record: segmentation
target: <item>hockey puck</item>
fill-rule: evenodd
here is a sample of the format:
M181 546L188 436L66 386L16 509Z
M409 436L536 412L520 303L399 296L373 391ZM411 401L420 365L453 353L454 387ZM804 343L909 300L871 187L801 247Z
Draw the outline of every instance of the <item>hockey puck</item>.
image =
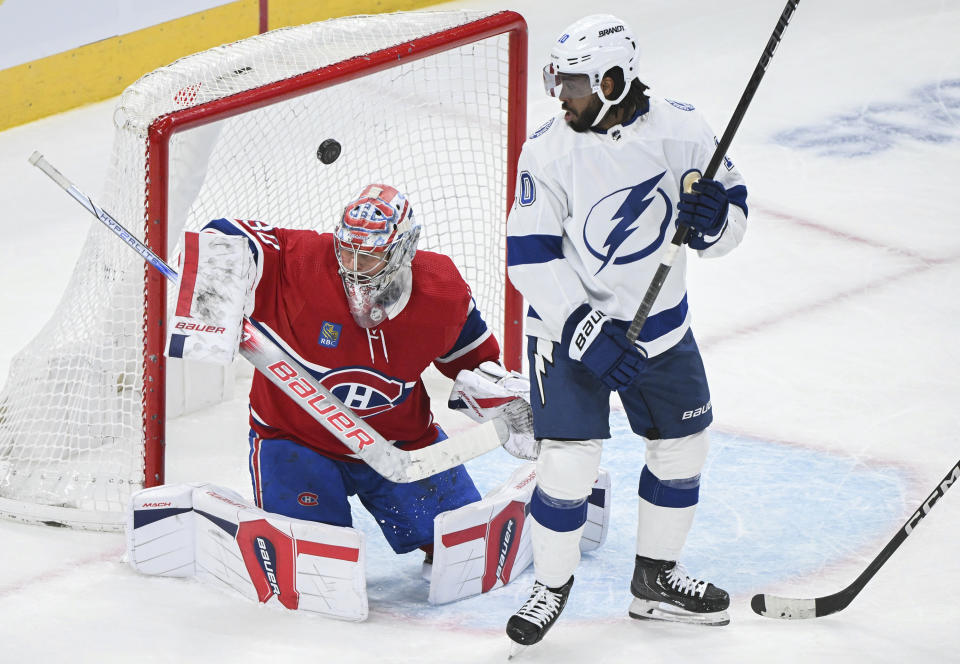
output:
M328 138L319 145L317 152L317 157L323 164L331 164L340 156L341 150L341 144L336 140L332 138Z

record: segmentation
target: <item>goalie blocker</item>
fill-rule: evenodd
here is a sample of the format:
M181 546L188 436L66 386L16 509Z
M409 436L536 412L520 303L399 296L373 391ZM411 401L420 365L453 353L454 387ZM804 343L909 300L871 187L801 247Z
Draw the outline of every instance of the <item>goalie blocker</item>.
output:
M358 530L285 517L260 510L232 490L204 483L157 486L133 494L127 518L127 561L142 574L178 577L194 576L206 583L227 587L252 600L344 620L363 621L368 614L365 574L365 536ZM436 516L429 602L436 604L451 602L499 588L518 576L533 560L527 516L535 479L535 463L518 466L508 481L477 502ZM582 552L596 549L604 542L609 523L610 479L602 469L590 498L587 527L580 544Z

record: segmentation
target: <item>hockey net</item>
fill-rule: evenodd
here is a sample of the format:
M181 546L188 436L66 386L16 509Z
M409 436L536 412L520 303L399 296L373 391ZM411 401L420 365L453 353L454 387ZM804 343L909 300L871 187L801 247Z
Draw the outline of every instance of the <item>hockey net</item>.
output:
M349 17L274 31L187 57L141 78L121 95L114 117L116 127L111 167L100 205L163 258L174 264L181 232L221 217L259 220L274 226L331 230L346 201L368 182L388 182L408 194L423 228L420 247L450 254L464 275L488 324L500 337L508 364L520 368L520 300L505 281L505 218L513 196L516 160L524 132L526 26L514 12L432 11ZM163 340L169 297L164 280L109 231L94 223L58 309L36 338L14 358L0 401L0 515L22 520L113 531L123 526L123 511L132 490L163 483L166 388ZM318 145L330 137L342 144L341 156L329 165L318 160Z

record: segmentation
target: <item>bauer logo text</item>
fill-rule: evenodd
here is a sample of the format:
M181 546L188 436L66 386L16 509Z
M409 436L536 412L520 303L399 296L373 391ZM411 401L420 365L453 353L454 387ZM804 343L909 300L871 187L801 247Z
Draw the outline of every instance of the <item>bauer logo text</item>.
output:
M222 334L225 332L225 328L211 325L198 324L179 321L175 327L179 330L201 332L208 332L218 334Z
M686 411L682 415L682 420L686 420L695 418L704 414L710 411L712 407L711 402L708 401L707 403L695 409Z

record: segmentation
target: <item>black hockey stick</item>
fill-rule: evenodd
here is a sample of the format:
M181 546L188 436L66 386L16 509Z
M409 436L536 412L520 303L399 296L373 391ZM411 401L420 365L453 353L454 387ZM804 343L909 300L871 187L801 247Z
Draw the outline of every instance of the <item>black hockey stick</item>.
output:
M800 0L788 0L773 32L721 138L702 177L712 179L723 159L754 95L786 27ZM662 259L627 332L627 337L631 343L635 342L672 267L676 254L687 238L689 228L684 225L679 225ZM682 184L684 191L690 191L690 186L697 179L687 176Z
M960 461L958 461L934 490L861 574L849 586L838 592L827 596L810 599L802 599L788 598L765 594L756 594L751 601L751 606L754 612L764 617L784 619L804 619L820 617L835 613L847 607L868 582L904 541L950 487L960 479Z

